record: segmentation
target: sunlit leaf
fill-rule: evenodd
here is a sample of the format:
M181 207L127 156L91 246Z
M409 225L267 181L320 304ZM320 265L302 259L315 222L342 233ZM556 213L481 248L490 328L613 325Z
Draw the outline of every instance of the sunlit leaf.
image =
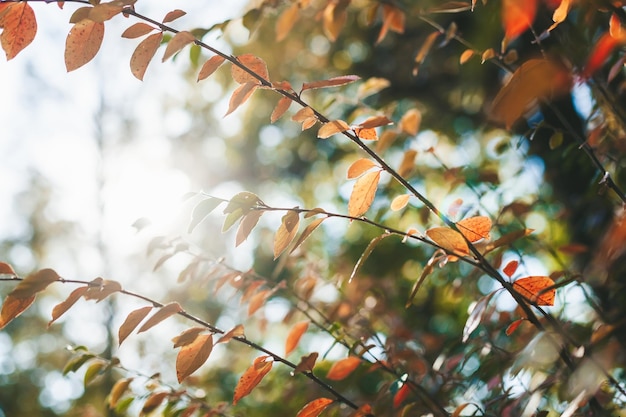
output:
M293 2L292 4L281 13L276 22L276 41L279 42L285 39L298 19L299 15L300 6L297 2Z
M75 304L78 299L83 296L89 287L85 286L86 287L80 287L71 292L69 296L62 302L58 304L53 308L52 313L52 319L49 321L47 326L50 327L52 323L60 317Z
M119 346L128 337L139 324L149 313L153 308L150 306L146 306L137 309L133 311L128 315L123 323L120 327L118 332Z
M554 286L554 281L550 278L546 276L528 276L530 277L521 278L515 281L513 284L514 289L520 293L525 298L531 302L541 306L553 306L554 304L556 289L553 288L546 291L547 288Z
M537 0L502 0L502 21L505 31L505 38L510 41L516 38L528 29L533 23L537 9Z
M482 239L489 239L492 222L488 217L482 216L476 216L470 218L464 219L456 223L459 230L470 242L475 242Z
M225 58L219 55L215 55L206 61L203 65L198 74L197 81L203 80L207 78L217 70L222 64L225 60Z
M213 346L213 334L200 334L192 342L183 346L178 353L176 361L176 369L177 379L179 383L183 381L205 363L211 353Z
M382 90L390 86L391 82L387 79L378 77L371 77L364 82L359 85L357 92L357 97L361 99L365 98L378 93Z
M171 302L157 310L143 325L139 328L138 333L144 332L168 318L174 315L183 311L182 307L180 306L178 302Z
M406 383L404 383L398 390L394 395L393 400L393 404L394 408L399 408L406 399L410 393L411 391L410 386Z
M308 328L310 321L304 321L295 324L291 329L286 339L285 346L285 356L288 356L297 346L301 338Z
M551 31L555 28L561 23L565 21L569 12L571 5L571 0L561 0L560 5L555 10L552 18L554 23L550 27L547 31Z
M251 232L257 224L260 218L264 212L259 210L249 212L243 217L238 228L236 236L236 242L235 246L238 246L246 240Z
M137 22L126 29L121 35L123 38L132 39L140 37L146 35L156 29L155 27L142 22Z
M229 106L228 110L225 115L226 116L234 111L242 104L247 101L252 94L258 87L258 82L248 82L243 84L242 84L237 88L234 91L229 102Z
M495 292L488 293L488 295L481 297L479 301L475 303L473 308L465 324L463 331L462 342L465 343L468 341L471 335L478 327L483 320L484 316L485 318L489 312L488 309L489 303L495 294Z
M481 64L483 64L487 61L497 56L495 50L492 48L488 48L488 49L484 51L481 55Z
M308 238L327 217L322 217L324 218L319 218L314 220L309 224L307 226L302 233L290 251L292 253Z
M332 365L327 374L326 377L331 380L335 380L335 381L344 379L350 375L361 363L361 359L359 357L351 356L346 358L339 360Z
M417 151L413 149L409 149L404 152L402 161L401 161L400 165L397 170L398 174L403 177L407 177L415 168L415 159L417 155Z
M356 81L360 79L360 77L356 75L344 75L346 76L341 76L319 81L307 82L303 83L301 91L304 91L314 89L334 87L345 85Z
M84 375L83 379L83 383L85 387L89 384L100 375L103 369L106 365L106 363L102 361L98 360L92 362L87 368Z
M13 296L9 295L4 299L0 313L0 330L4 328L10 322L21 314L33 303L35 299L35 295L25 298L17 298Z
M292 120L302 123L302 129L303 131L311 127L317 123L317 118L313 110L309 107L304 107L297 112L292 116Z
M323 27L325 35L332 41L335 41L338 37L347 20L347 13L346 9L349 3L347 0L341 0L329 2L323 12Z
M130 385L134 378L125 378L117 381L113 386L108 397L108 402L109 408L113 409L117 406L118 402L122 396L128 389Z
M509 336L514 333L517 329L526 319L522 318L514 321L508 326L505 332L507 336Z
M269 297L273 292L269 290L262 290L252 296L248 305L248 316L251 316L263 306Z
M187 14L186 13L185 11L179 9L175 9L175 10L168 12L165 16L162 21L162 23L166 23L171 22Z
M233 405L236 405L237 402L244 397L250 394L254 388L258 385L266 374L271 370L273 363L269 356L262 356L255 359L254 363L246 370L239 380L235 389L233 400Z
M398 126L402 132L412 136L416 135L418 133L421 122L422 116L419 110L414 108L407 111L402 117L400 121Z
M385 126L393 123L393 121L383 115L376 116L370 117L361 123L360 122L357 126L364 129L368 129L378 127Z
M277 104L272 112L270 119L271 123L275 123L279 119L282 117L289 108L292 102L292 100L288 97L281 97Z
M131 57L130 64L131 72L137 79L142 80L145 74L146 69L156 53L164 34L160 32L147 36L136 48Z
M260 58L251 54L245 54L236 57L238 61L252 72L265 80L269 80L269 75L266 63ZM234 81L240 84L253 83L257 85L261 83L259 79L243 69L233 64L231 68L231 74Z
M297 413L296 417L316 417L330 405L335 401L328 398L318 398L308 403Z
M460 55L459 62L462 65L466 63L470 58L474 56L475 52L471 49L467 49Z
M465 240L461 234L447 227L436 227L426 231L426 235L439 246L444 249L457 255L466 256L470 254L469 249Z
M105 280L101 278L98 278L92 281L91 282L86 292L85 290L84 298L87 300L95 300L96 302L100 302L110 295L122 290L122 286L119 282L111 280Z
M67 36L65 50L65 60L66 68L68 72L78 69L93 59L99 50L104 36L104 23L85 19L76 23L72 28Z
M383 17L383 22L376 41L376 44L379 44L386 36L389 30L398 33L404 33L405 23L405 13L399 8L392 5L382 3Z
M417 77L419 67L424 61L426 57L432 48L436 39L442 34L438 31L436 31L430 34L429 34L419 50L414 60L415 63L413 71L413 75Z
M7 7L0 16L0 28L2 28L0 35L0 43L6 55L6 60L11 60L34 40L37 30L37 24L34 12L30 5L26 2L20 2L5 6Z
M44 290L49 285L54 282L59 280L60 276L53 269L46 268L29 275L20 282L8 295L15 298L28 298Z
M299 223L299 213L295 211L288 211L282 218L281 224L276 232L274 240L274 259L278 258L280 255L294 239L298 231Z
M519 263L517 260L513 260L508 263L507 264L503 269L503 271L508 277L512 277L512 276L516 271L518 267Z
M145 402L144 402L143 406L141 410L141 416L148 415L158 408L168 396L170 394L167 392L157 392L149 395Z
M406 207L410 199L411 195L409 194L401 194L403 195L396 196L392 201L390 205L390 209L394 211L398 211L401 210Z
M244 326L240 324L224 334L216 343L216 344L221 343L225 343L232 339L236 337L245 337L244 330Z
M123 6L118 4L108 3L102 3L92 7L89 13L88 19L97 22L103 22L108 20L122 12Z
M335 134L343 132L349 130L350 126L346 122L342 120L335 120L323 124L319 130L317 134L318 138L325 139Z
M189 344L193 342L198 336L202 332L206 331L206 328L202 327L193 327L183 331L183 332L171 339L174 344L173 348L181 347Z
M354 179L359 177L372 168L377 166L375 162L368 158L360 158L351 164L347 172L347 179Z
M604 32L601 36L594 44L593 48L586 62L581 75L585 79L590 77L598 70L599 70L606 61L617 46L624 42L624 40L611 36L610 32Z
M366 173L357 179L353 188L348 204L348 212L350 216L357 217L363 215L370 207L374 199L380 178L381 170L377 170L375 171Z
M164 62L187 45L195 41L194 35L187 31L180 31L173 36L167 44L162 61Z

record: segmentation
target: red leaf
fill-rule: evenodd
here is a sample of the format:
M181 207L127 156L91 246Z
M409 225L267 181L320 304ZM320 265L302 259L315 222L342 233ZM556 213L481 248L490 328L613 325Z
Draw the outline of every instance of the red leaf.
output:
M131 72L138 79L142 81L146 70L150 62L154 56L160 44L163 35L162 31L146 37L136 48L131 58L130 62Z
M298 412L296 417L317 417L325 409L335 401L328 398L319 398L312 401L307 404Z
M508 277L512 277L512 276L515 272L516 271L519 264L519 262L515 260L512 261L511 261L504 267L503 271Z
M326 80L309 82L305 82L302 87L301 92L312 89L326 88L330 87L334 87L348 84L356 81L360 79L360 77L356 75L347 75L331 78Z
M288 356L297 346L302 336L307 330L309 325L309 321L303 321L305 322L300 322L294 325L290 331L287 337L285 345L285 356Z
M523 318L521 319L516 320L510 324L507 328L505 332L507 336L510 336L526 319Z
M99 50L104 36L104 22L96 22L86 19L75 23L67 36L65 50L65 60L66 68L68 72L78 69L93 59Z
M262 356L255 359L253 365L248 368L241 377L234 391L233 404L234 405L242 398L250 394L254 388L258 385L266 374L271 370L273 363L269 356Z
M2 47L5 52L7 60L11 60L34 40L37 30L36 18L33 10L27 2L20 2L7 5L2 5L4 9L0 9L0 26L3 30L0 36L0 42Z
M510 41L516 38L528 29L533 23L537 9L537 0L503 0L502 5L502 20L505 31L505 38Z
M611 36L609 32L605 32L595 44L593 49L585 65L581 76L586 79L592 76L597 70L601 68L605 61L606 61L613 51L622 41L618 38Z
M550 278L545 276L530 276L516 280L513 285L514 289L520 293L525 298L538 305L553 306L555 297L556 290L554 288L544 292L545 289L554 285L554 281Z
M400 389L395 393L393 400L393 404L394 408L398 408L406 399L411 390L408 384L404 383Z
M350 356L334 363L329 370L326 376L328 379L335 380L341 380L345 378L351 374L359 365L361 361L360 357Z

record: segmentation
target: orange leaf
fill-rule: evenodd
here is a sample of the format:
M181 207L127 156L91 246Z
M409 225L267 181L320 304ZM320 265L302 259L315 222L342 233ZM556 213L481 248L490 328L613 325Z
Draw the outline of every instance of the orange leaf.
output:
M370 207L374 199L380 178L381 172L382 171L378 170L377 171L369 172L357 179L354 186L348 202L348 212L350 216L357 217L363 215Z
M98 278L92 281L84 295L85 300L96 300L97 302L101 301L110 295L114 293L122 290L121 284L119 282L110 280L103 280L102 278Z
M287 337L285 345L285 356L288 356L297 346L302 336L307 330L309 325L309 321L300 322L295 324L290 331Z
M146 35L156 28L143 22L139 22L132 25L125 30L121 35L123 38L132 39L140 37Z
M142 81L146 70L150 62L154 56L159 46L163 36L162 31L148 36L137 46L131 58L130 62L131 72L138 79Z
M179 9L175 9L175 10L168 12L165 16L162 21L162 23L166 23L171 22L187 14L186 13L185 11Z
M474 51L471 49L467 49L460 55L459 62L462 65L466 63L474 54Z
M266 374L271 370L273 363L269 356L262 356L255 359L253 365L248 368L241 377L234 391L233 404L234 405L242 398L250 394L254 388L258 385Z
M394 122L385 116L379 116L381 115L377 116L374 116L367 119L358 125L357 127L364 129L368 129L383 126L388 125L393 123Z
M489 239L492 222L488 217L482 216L476 216L470 218L464 219L456 223L457 226L462 234L472 243L482 239Z
M534 20L537 8L537 0L503 0L502 5L502 20L505 31L505 38L510 41L516 38L528 29L532 24Z
M269 73L265 62L260 58L251 54L244 54L236 57L238 61L251 71L266 80L269 80ZM231 73L233 80L240 84L243 84L251 82L256 84L260 84L260 82L257 78L241 68L233 64L231 68Z
M372 410L370 405L369 404L365 404L360 407L353 413L348 417L366 417L372 415Z
M11 60L34 40L37 30L37 24L34 12L30 5L26 2L21 2L2 6L6 7L0 15L0 26L3 30L0 34L0 42L2 47L5 52L7 60Z
M48 327L74 305L79 298L87 291L89 287L85 286L86 287L80 287L71 292L69 296L62 302L58 304L53 308L52 313L52 318L47 325Z
M550 278L546 276L530 276L516 280L513 284L514 289L520 293L525 298L531 302L541 306L541 305L548 306L553 306L555 297L556 290L553 288L547 291L544 290L554 285L554 281Z
M138 331L138 333L144 332L163 321L171 316L183 311L182 307L176 302L172 302L162 307L146 321Z
M222 64L225 60L225 58L219 55L215 55L205 62L202 67L198 75L197 82L205 79L215 72Z
M346 75L344 76L334 77L326 80L307 82L303 83L302 87L301 92L308 90L314 89L334 87L348 84L356 81L360 79L360 77L356 75Z
M176 364L176 370L178 382L180 383L194 372L207 361L213 347L213 334L203 334L196 337L194 341L182 347L177 355Z
M414 60L416 66L415 67L413 73L415 77L417 74L417 70L419 65L423 63L427 55L431 50L434 43L437 38L441 33L439 31L435 31L428 36L422 45L416 56Z
M405 25L405 13L400 9L396 7L387 4L383 4L383 23L375 44L379 44L383 40L390 29L397 33L403 33Z
M415 159L417 155L417 151L413 149L408 149L404 154L400 165L397 171L400 176L405 177L411 173L415 167Z
M462 256L466 256L470 254L469 249L465 240L461 234L447 227L436 227L426 231L427 236L442 248L455 254Z
M276 232L274 240L274 259L278 258L280 255L294 239L298 231L299 221L299 214L295 211L288 211L282 218L281 224Z
M614 37L609 32L605 32L595 44L591 53L584 67L582 74L582 78L590 78L597 70L601 68L604 63L608 58L616 47L624 41Z
M43 290L52 283L60 279L59 275L53 269L43 269L28 276L23 280L11 291L9 295L16 298L28 298Z
M161 62L164 62L187 45L195 41L194 35L187 31L181 31L176 33L167 44L165 52Z
M89 13L87 18L95 22L103 22L109 20L116 15L122 12L124 6L117 5L110 3L103 3L95 6L90 9Z
M314 111L310 107L306 107L301 109L292 116L292 120L302 123L302 129L303 131L311 127L317 123L317 118Z
M519 263L518 261L514 260L512 261L511 261L504 267L503 272L509 277L510 277L514 274L518 267Z
M234 111L249 98L252 94L258 87L258 83L254 82L247 82L240 85L233 93L229 102L229 108L225 115L226 116Z
M240 324L236 326L232 329L223 335L216 343L225 343L235 337L245 337L244 332L244 326Z
M120 327L118 332L119 346L130 334L147 315L152 309L151 305L134 310L130 313Z
M513 333L515 332L515 331L526 319L523 318L521 319L516 320L510 324L507 328L505 332L507 336L509 336Z
M335 134L340 133L346 131L350 129L349 125L343 120L335 120L323 124L319 130L317 136L318 138L325 139Z
M358 367L362 360L358 357L352 356L340 360L334 363L329 370L326 377L331 380L340 380L344 379L348 376Z
M360 139L367 140L378 140L378 136L376 130L373 128L365 128L353 127L352 129Z
M566 20L571 5L569 0L561 0L560 4L555 10L552 17L554 24L552 24L548 30L549 32L558 26L558 25Z
M67 36L65 50L65 60L66 68L68 72L78 69L93 59L99 50L104 36L104 22L96 22L86 19L75 23Z
M398 211L404 208L408 203L410 198L410 194L405 194L395 197L392 201L390 207L390 209L394 211Z
M193 327L184 331L177 336L171 339L174 344L173 347L176 348L180 347L185 346L193 342L198 336L202 332L206 331L206 328L202 327Z
M316 219L309 224L302 233L290 251L290 253L293 253L311 234L327 217L325 217Z
M347 13L346 9L349 1L335 1L329 2L323 12L323 28L326 35L331 41L335 41L338 37L347 19Z
M422 117L420 111L416 109L411 109L404 114L400 121L399 126L400 130L405 133L412 136L416 135L418 133Z
M278 119L280 119L289 108L292 102L292 100L288 97L281 97L273 111L270 118L271 123L275 123Z
M618 14L613 13L609 21L609 34L613 37L617 39L623 39L624 35L624 30L621 24L620 18L616 15Z
M298 19L300 6L296 1L291 6L285 9L281 14L277 20L276 25L276 41L279 42L286 38L288 34L291 30L293 26Z
M395 393L393 400L393 404L394 408L398 408L406 399L407 398L409 393L411 392L410 387L407 383L404 383L400 389Z
M9 294L5 299L0 312L0 329L2 329L10 322L17 317L22 313L33 303L35 299L35 295L25 298L17 298Z
M308 403L297 413L296 417L316 417L330 405L335 401L328 398L318 398Z
M248 316L253 315L257 310L263 306L267 299L273 292L269 290L263 290L251 296L248 308Z
M374 167L377 166L373 161L367 158L361 158L352 163L348 169L347 174L347 179L354 179L359 177L365 173L365 172Z
M115 408L119 400L124 393L128 388L133 380L133 378L124 378L116 381L111 390L108 399L108 404L110 408Z

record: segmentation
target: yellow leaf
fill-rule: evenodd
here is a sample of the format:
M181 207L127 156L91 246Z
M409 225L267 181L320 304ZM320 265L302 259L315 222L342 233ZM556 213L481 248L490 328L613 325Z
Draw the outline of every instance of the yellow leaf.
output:
M464 219L456 223L457 226L460 232L472 243L482 239L489 239L492 222L488 217L482 216L476 216L470 218Z
M376 170L378 171L369 172L357 179L353 188L348 204L348 212L350 216L355 217L361 216L363 214L369 209L374 199L380 178L381 170Z
M204 334L196 337L194 341L182 347L177 355L176 364L176 371L178 382L180 383L194 372L207 361L213 347L213 334Z
M130 313L120 327L118 332L119 346L127 338L138 325L147 315L152 309L151 305L134 310Z
M198 75L197 82L205 79L215 72L221 65L225 60L223 56L215 55L206 61L203 65Z
M348 376L358 367L361 362L360 358L354 356L350 356L350 357L342 359L334 363L329 370L326 377L331 380L335 380L335 381L344 379Z
M399 126L400 130L405 133L412 136L416 135L418 133L422 117L421 112L416 109L411 109L404 114L400 121Z
M137 46L131 57L130 64L132 74L139 80L143 80L145 72L150 62L154 56L160 44L163 35L162 31L148 36Z
M276 232L274 240L274 259L278 258L280 255L294 239L298 231L299 221L299 213L295 211L288 211L282 218L281 224Z
M180 31L173 36L167 44L165 52L161 62L164 62L187 45L195 41L194 35L187 31Z
M554 281L550 278L546 276L528 276L530 277L521 278L515 281L513 284L514 289L520 293L525 298L531 302L541 306L553 306L555 297L556 289L553 288L546 291L546 289L555 285Z
M285 357L289 355L297 346L301 338L308 328L309 324L309 321L304 321L295 324L290 331L287 337L285 344Z
M411 196L408 194L404 194L398 196L394 198L392 202L391 201L390 209L394 211L398 211L406 207Z
M325 139L335 134L343 132L349 130L350 126L346 122L342 120L335 120L326 123L322 125L318 132L318 138Z
M347 174L347 179L354 179L359 177L365 173L365 172L374 167L377 166L375 162L367 158L361 158L352 163L348 169Z
M426 235L434 242L442 248L457 255L466 256L470 254L469 249L465 240L461 234L447 227L436 227L426 231Z
M253 365L248 368L241 377L235 389L233 400L233 406L242 398L250 394L254 388L258 385L266 374L271 370L273 363L269 356L262 356L255 359Z
M93 59L99 50L104 36L104 23L100 22L95 22L91 20L85 19L75 23L67 36L65 50L65 60L66 68L68 72L78 69Z

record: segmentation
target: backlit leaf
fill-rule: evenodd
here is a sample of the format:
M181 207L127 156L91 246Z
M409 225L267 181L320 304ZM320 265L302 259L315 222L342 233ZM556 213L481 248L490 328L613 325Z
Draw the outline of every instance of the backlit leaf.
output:
M472 49L467 49L460 55L459 62L462 65L466 63L475 53Z
M275 123L279 119L282 117L289 108L292 102L291 98L285 97L281 97L277 104L272 112L270 119L271 123Z
M254 388L258 385L266 374L271 370L273 363L269 356L262 356L255 359L253 364L243 374L238 382L234 392L233 405L236 405L237 402L244 397L250 394Z
M534 20L537 9L537 0L502 0L502 21L505 31L505 38L510 41L516 38L529 28L530 28Z
M167 44L162 61L164 62L187 45L195 41L194 35L187 31L180 31L173 36Z
M143 80L146 69L156 53L164 34L160 32L147 36L136 48L131 56L130 65L132 74L139 80Z
M103 369L106 365L106 363L100 360L92 362L88 367L85 372L83 380L83 383L85 387L100 375Z
M65 60L66 68L68 72L78 69L93 59L99 50L104 36L104 23L85 19L75 23L67 36L65 50Z
M215 55L206 61L203 65L199 72L197 80L198 81L204 80L214 73L222 64L225 60L225 58L219 55Z
M52 313L52 319L48 323L48 327L74 305L79 298L83 296L89 287L85 286L86 287L80 287L71 292L69 296L62 302L58 304L53 308Z
M419 67L424 61L427 55L430 51L435 41L441 33L439 31L435 31L428 36L422 45L416 56L414 60L415 64L413 71L413 75L417 76L418 71Z
M360 79L360 77L356 75L347 75L343 76L335 77L325 80L308 82L303 83L301 91L302 92L307 90L333 87L345 85L356 81Z
M399 408L406 399L410 393L411 391L410 386L406 383L404 383L398 390L394 395L393 400L393 404L394 408Z
M197 204L194 208L192 212L192 218L189 225L188 229L188 233L191 233L196 226L209 214L218 206L224 201L217 198L210 197L204 200L203 200Z
M558 25L566 20L571 4L571 0L561 0L560 5L555 10L552 18L554 23L550 27L547 31L550 31L557 27Z
M364 82L359 85L357 92L357 97L361 99L371 96L390 86L390 81L384 78L376 77L371 77Z
M606 61L617 46L624 42L618 38L611 36L610 32L604 32L601 36L595 43L583 69L582 76L584 78L589 78L598 70L599 70Z
M95 6L89 11L88 19L97 22L103 22L109 20L113 17L122 12L123 6L111 3L103 3Z
M0 314L0 330L4 328L7 324L17 317L22 313L33 303L35 299L35 295L25 298L17 298L9 294L4 300Z
M0 274L5 275L15 276L17 275L13 269L12 266L4 262L0 262Z
M465 240L461 234L447 227L436 227L426 231L426 235L434 242L442 248L457 255L466 256L470 254L469 249Z
M368 128L352 127L352 129L359 138L363 140L378 140L378 136L375 128Z
M393 123L394 122L382 114L378 116L374 116L367 119L361 123L359 123L358 127L365 129L373 128L378 127L385 126Z
M297 112L292 116L292 120L302 123L302 129L303 131L311 127L317 123L317 118L313 110L309 107L304 107Z
M258 82L246 82L235 89L231 97L229 102L229 106L228 110L225 115L226 116L234 111L249 98L252 94L258 87Z
M380 178L381 170L377 170L365 174L359 178L356 181L349 199L348 206L348 212L350 216L357 217L363 215L370 207L374 199Z
M281 224L276 232L274 240L274 259L278 258L280 255L294 239L298 231L299 223L299 214L295 211L288 211L282 218Z
M343 132L349 130L350 126L346 122L342 120L335 120L323 124L319 130L317 134L318 138L325 139L335 134Z
M482 239L489 239L492 222L488 217L482 216L476 216L470 218L464 219L456 223L457 226L460 232L472 243Z
M260 218L264 212L259 210L255 210L250 212L243 217L238 228L236 236L236 246L238 246L246 240L251 232L257 224Z
M196 337L193 342L185 345L181 348L177 356L176 363L176 370L177 378L179 383L183 381L205 363L211 353L213 346L213 334L201 334Z
M133 311L128 315L123 323L120 327L118 332L119 346L128 337L139 324L148 314L152 310L152 306L147 306L139 308Z
M276 41L279 42L286 38L288 34L291 30L296 21L298 20L300 7L297 2L293 2L292 4L281 13L276 22Z
M43 290L52 283L60 279L60 277L54 270L47 268L48 269L43 269L29 275L20 282L8 295L15 298L29 298L34 295Z
M402 210L408 203L410 199L411 195L409 194L401 194L403 195L396 196L392 201L390 207L391 210L396 211Z
M392 235L389 233L384 233L380 235L373 238L363 252L355 265L351 274L349 278L349 283L356 276L358 272L374 249L383 239Z
M463 331L462 342L464 343L468 341L471 335L478 327L482 321L484 317L486 317L489 311L488 312L489 303L495 294L495 292L488 293L488 295L481 297L479 301L475 303L473 308L469 315L468 319L466 321Z
M156 29L155 27L142 22L139 22L132 25L125 30L121 35L123 38L132 39L140 37L146 35Z
M370 159L366 158L360 158L351 164L347 172L347 179L354 179L359 177L373 167L377 166L375 162Z
M285 356L288 356L297 346L302 336L307 330L309 325L309 321L304 321L295 324L291 329L286 339L285 346Z
M129 387L131 382L133 381L133 378L125 378L117 381L113 386L110 392L108 399L108 404L111 409L115 408L119 400Z
M328 398L318 398L308 403L297 413L296 417L316 417L330 405L335 401Z
M252 315L262 307L273 292L270 290L263 290L251 296L248 306L248 316Z
M622 26L621 21L619 17L616 13L613 13L609 21L609 34L613 37L617 39L621 39L623 40L625 30Z
M531 302L541 306L553 306L555 297L556 289L553 288L547 291L543 291L547 288L554 286L554 281L550 278L546 276L528 276L530 277L521 278L515 281L513 284L514 289L520 293L525 298Z
M95 300L99 302L103 300L110 295L122 290L122 286L119 282L111 280L103 280L102 278L98 278L92 281L84 295L85 300Z
M333 1L329 2L323 12L323 27L325 35L332 41L335 41L338 37L347 20L347 13L346 9L349 3L347 0L341 0L337 1Z
M179 9L175 9L175 10L168 12L165 16L162 21L162 23L166 23L171 22L187 14L186 13L185 11Z
M185 346L193 342L198 336L202 332L206 331L206 328L202 327L193 327L183 331L183 332L171 339L174 344L172 348L176 348L180 347Z
M503 268L503 272L509 277L513 277L512 276L515 272L516 271L519 264L519 262L515 260L508 262L506 266Z
M245 54L236 57L238 61L246 67L252 72L264 79L269 81L269 73L265 62L260 58L251 54ZM232 65L231 69L231 73L233 80L240 84L251 83L260 84L259 79L236 65Z
M413 171L415 167L415 159L417 155L417 151L413 149L409 149L404 152L403 158L397 171L400 176L405 177L409 175Z
M359 357L352 356L339 360L332 365L327 374L326 377L331 380L335 380L335 381L344 379L350 375L359 365L361 363L361 359Z
M412 136L416 135L418 133L421 122L422 116L419 110L414 108L407 111L402 117L400 121L399 126L400 130L405 133Z
M391 30L397 33L404 33L405 21L405 13L399 8L389 4L382 4L383 16L383 22L378 36L376 42L377 45L385 38L389 30Z
M526 319L522 318L514 321L508 326L505 332L506 335L509 336L515 332L516 330Z
M180 306L178 302L171 302L158 309L142 326L138 331L138 333L144 332L168 318L178 313L183 311L182 307Z
M30 5L26 2L19 2L5 6L8 7L0 16L0 28L2 28L0 35L0 43L6 55L6 60L11 60L34 40L37 30L37 24L34 12Z
M244 326L240 324L239 324L229 331L222 336L216 343L225 343L232 339L232 338L239 337L245 337L244 330Z
M310 223L306 227L290 251L292 253L311 235L313 231L317 229L317 227L328 217L319 218L314 220Z

